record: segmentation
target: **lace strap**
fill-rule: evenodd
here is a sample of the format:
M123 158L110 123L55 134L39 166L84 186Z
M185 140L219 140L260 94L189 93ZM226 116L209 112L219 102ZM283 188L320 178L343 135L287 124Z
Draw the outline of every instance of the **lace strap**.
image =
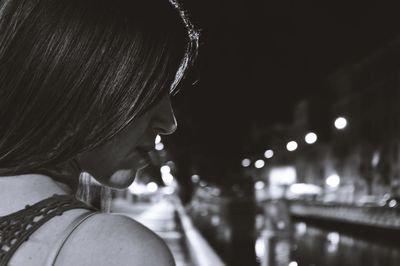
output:
M62 215L65 211L73 209L84 209L95 210L95 209L80 201L71 195L54 195L51 197L43 200L31 206L27 205L24 209L6 216L0 217L0 266L6 266L9 261L20 245L29 239L29 238L38 228L51 219L56 216Z

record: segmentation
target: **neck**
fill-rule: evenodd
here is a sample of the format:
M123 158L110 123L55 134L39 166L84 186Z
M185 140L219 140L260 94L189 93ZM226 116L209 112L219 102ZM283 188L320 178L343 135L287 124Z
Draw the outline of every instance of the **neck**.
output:
M11 176L0 177L0 216L4 216L23 209L27 205L31 205L55 194L69 194L71 193L68 188L59 183L56 182L49 177L44 175L30 174L25 175Z

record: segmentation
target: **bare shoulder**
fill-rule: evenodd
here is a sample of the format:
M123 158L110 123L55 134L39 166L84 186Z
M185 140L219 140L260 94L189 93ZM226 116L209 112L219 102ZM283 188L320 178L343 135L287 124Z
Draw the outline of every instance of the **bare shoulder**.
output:
M130 218L122 215L108 214L96 214L79 226L70 237L63 248L57 260L57 265L111 265L118 265L122 266L127 265L156 266L171 266L175 265L172 255L164 241L146 227Z

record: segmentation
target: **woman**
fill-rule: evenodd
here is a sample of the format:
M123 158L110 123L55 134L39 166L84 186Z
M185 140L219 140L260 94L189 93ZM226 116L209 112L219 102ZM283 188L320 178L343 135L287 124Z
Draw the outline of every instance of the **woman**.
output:
M80 173L87 172L103 185L116 188L125 188L131 184L137 171L147 165L147 153L152 150L156 134L170 134L177 128L169 97L176 89L196 54L198 43L198 35L179 4L172 0L148 0L144 1L126 0L0 0L0 244L0 265L174 265L173 259L167 247L157 236L139 224L123 216L102 214L72 197L77 186Z

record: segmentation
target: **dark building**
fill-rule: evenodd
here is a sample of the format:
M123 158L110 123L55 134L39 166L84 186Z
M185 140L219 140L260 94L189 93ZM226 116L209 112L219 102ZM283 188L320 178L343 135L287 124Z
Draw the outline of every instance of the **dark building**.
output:
M338 130L332 127L332 135L333 153L335 160L335 167L342 181L346 184L353 187L355 197L363 195L370 195L381 196L386 193L399 194L400 176L400 51L400 38L370 56L359 62L340 69L330 76L330 87L335 96L335 101L332 111L333 116L347 118L348 126L342 130Z

